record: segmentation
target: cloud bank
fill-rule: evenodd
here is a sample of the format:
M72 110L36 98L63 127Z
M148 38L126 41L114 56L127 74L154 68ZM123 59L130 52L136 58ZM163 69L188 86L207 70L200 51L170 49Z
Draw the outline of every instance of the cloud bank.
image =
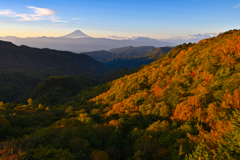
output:
M166 41L171 42L177 44L187 43L191 42L192 43L196 43L203 39L204 39L217 36L218 35L221 33L223 33L223 31L220 31L208 33L198 34L190 34L187 36L177 36L171 37L167 39L157 39L161 41Z
M103 38L107 38L115 40L133 40L139 38L135 36L119 36L111 35L113 36L108 36Z
M216 36L220 34L221 33L223 32L220 32L216 31L218 32L207 33L201 34L189 35L189 37L194 38L198 38L202 39Z
M60 19L56 17L56 12L58 11L46 8L40 8L32 6L30 6L26 7L30 9L35 13L31 14L18 13L11 10L0 10L0 16L15 17L19 17L18 21L34 21L49 20L55 23L56 22L67 23L67 21L60 20Z

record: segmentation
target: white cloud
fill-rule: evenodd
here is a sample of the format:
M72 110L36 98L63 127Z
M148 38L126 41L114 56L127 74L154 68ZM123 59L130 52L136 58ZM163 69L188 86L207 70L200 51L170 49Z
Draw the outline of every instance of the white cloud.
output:
M215 32L201 34L189 35L190 38L202 38L202 39L216 36L220 34L221 33L223 32L217 32L219 31Z
M14 13L10 10L0 10L0 15L10 15Z
M55 15L57 11L55 10L44 8L40 8L32 6L30 6L26 7L32 9L35 13L36 16L44 17L45 16L54 16Z
M73 20L80 20L80 18L70 18Z
M115 40L133 40L139 38L135 36L119 36L111 35L113 36L108 36L103 38L107 38Z
M237 5L232 8L236 8L240 7L240 4Z
M56 22L67 23L67 21L60 20L60 19L56 17L56 12L58 11L46 8L40 8L32 6L28 6L27 8L32 9L34 13L35 14L29 14L17 13L13 11L9 10L0 10L0 16L17 17L21 18L17 20L22 21L37 21L46 20L50 20L55 23Z
M60 19L54 16L49 19L53 22L55 22L68 23L67 21L60 20Z
M193 35L191 34L187 36L174 36L169 38L161 39L157 39L160 41L166 41L171 42L177 44L187 43L191 42L194 43L192 42L196 43L203 39L204 39L217 36L218 35L221 33L223 33L223 31L218 31L216 32L207 33L199 34L193 34Z

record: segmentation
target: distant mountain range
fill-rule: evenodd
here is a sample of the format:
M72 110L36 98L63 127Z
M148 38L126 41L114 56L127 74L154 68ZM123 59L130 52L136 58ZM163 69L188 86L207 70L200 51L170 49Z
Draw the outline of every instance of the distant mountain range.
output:
M38 37L32 38L34 37L23 38L13 37L15 36L0 37L0 40L9 41L17 45L26 45L31 47L44 48L56 49L58 50L69 51L77 53L93 51L104 50L109 50L113 48L117 48L129 46L137 47L138 46L150 46L159 47L170 46L174 46L176 45L170 42L159 41L155 39L152 39L144 37L138 37L137 39L131 40L116 40L104 38L95 38L91 37L84 33L79 30L77 30L67 35L59 37Z
M103 74L111 70L111 68L101 63L86 55L82 54L76 54L71 52L65 51L60 51L48 49L41 49L33 48L23 45L17 46L10 42L0 41L0 71L13 70L20 70L30 72L39 73L41 72L47 76L70 75L79 75L79 74L90 77L100 74Z
M130 69L134 69L146 64L148 64L156 60L162 56L168 53L172 48L173 47L159 47L157 48L153 46L142 46L138 47L128 46L129 47L115 48L111 49L108 51L100 50L102 51L85 52L81 53L88 55L93 58L114 68L122 68L124 67Z

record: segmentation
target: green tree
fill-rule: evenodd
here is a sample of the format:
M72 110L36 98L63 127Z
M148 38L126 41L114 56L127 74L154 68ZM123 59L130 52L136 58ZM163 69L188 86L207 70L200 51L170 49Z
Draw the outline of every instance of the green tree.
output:
M123 137L122 136L121 132L117 129L111 134L111 135L108 140L107 143L107 148L115 148L120 150L124 150L123 149L126 145L126 143Z
M195 150L194 150L192 154L186 155L185 160L209 160L211 159L209 153L209 152L206 147L206 145L204 141L203 141L198 145L197 146Z
M236 160L240 159L240 122L240 112L237 110L235 110L232 119L233 119L232 124L232 130L227 132L226 134L222 136L222 142L219 142L218 146L217 151L215 154L215 158L218 159Z
M69 150L57 149L50 145L48 145L45 147L44 148L41 144L38 148L32 150L32 155L27 155L27 157L25 158L30 159L41 160L45 159L52 160L71 160L75 159L75 157Z

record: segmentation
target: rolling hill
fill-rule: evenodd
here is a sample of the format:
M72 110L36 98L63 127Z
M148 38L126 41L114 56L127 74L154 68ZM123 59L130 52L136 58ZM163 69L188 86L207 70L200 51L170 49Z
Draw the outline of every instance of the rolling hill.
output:
M24 45L20 46L15 45L10 42L0 41L0 100L6 102L14 102L12 101L21 102L22 98L28 94L41 82L51 76L81 75L89 77L98 76L105 74L113 70L112 68L86 55L82 54L77 54L69 52L46 49L42 49L32 48Z
M240 30L231 30L216 37L202 40L196 44L182 44L172 49L169 53L150 64L142 67L133 73L108 83L89 88L74 96L64 103L51 106L39 104L29 97L27 105L20 104L0 103L1 123L0 128L1 138L6 140L2 142L1 154L8 157L19 157L23 159L70 159L97 160L101 159L128 160L156 160L160 159L167 160L226 159L239 159L240 137L240 61ZM45 84L51 89L51 83L58 83L58 79L49 80ZM61 84L59 90L63 88L68 89L65 84ZM42 95L44 88L40 89L36 92ZM65 77L62 82L71 81ZM82 83L88 83L88 79ZM53 90L59 89L53 86ZM9 139L8 135L14 137Z
M32 48L27 46L21 45L23 46L17 46L9 42L0 41L0 71L9 70L22 70L32 72L41 72L47 76L62 75L74 75L81 74L85 76L90 76L103 74L111 70L111 68L97 61L86 55L73 53L64 51L60 51L48 49L42 49Z
M128 47L116 48L110 49L109 52L116 54L123 55L125 54L131 56L139 56L145 53L147 53L155 49L157 49L153 46L141 46L137 47L129 46Z
M88 78L80 75L81 76L77 75L73 76L53 76L44 81L37 86L28 96L38 103L40 103L44 105L55 105L67 101L72 97L76 95L81 93L83 90L93 86L97 84L96 82L91 79Z
M116 56L117 55L108 51L102 50L100 51L87 52L83 52L80 54L85 54L95 59L96 60L101 61L99 62L104 62L109 59Z
M101 113L105 119L110 119L108 122L122 128L121 132L126 132L127 127L125 123L130 123L125 119L138 119L139 124L133 120L127 131L134 138L132 146L135 151L135 156L142 152L142 158L153 159L157 154L159 159L192 159L201 157L212 159L228 155L231 159L240 158L239 154L231 151L235 150L240 146L229 139L233 138L240 139L238 134L240 130L239 126L240 90L240 30L231 30L216 37L202 40L196 44L185 44L177 46L166 55L153 63L144 67L138 72L119 79L112 82L109 90L91 100L98 106L105 106ZM156 140L156 145L152 142ZM148 149L144 148L147 144ZM155 148L150 146L154 144ZM134 134L142 134L140 136ZM231 149L232 145L236 145ZM204 151L205 157L202 155ZM139 138L134 139L135 136ZM158 155L159 152L163 153Z
M130 47L116 48L112 49L108 51L102 51L86 52L82 53L90 56L96 60L97 60L106 64L114 68L123 68L125 67L131 69L135 69L143 65L149 64L154 61L156 60L163 55L169 52L172 48L173 47L162 47L156 48L152 46L144 46L136 47L128 46Z

